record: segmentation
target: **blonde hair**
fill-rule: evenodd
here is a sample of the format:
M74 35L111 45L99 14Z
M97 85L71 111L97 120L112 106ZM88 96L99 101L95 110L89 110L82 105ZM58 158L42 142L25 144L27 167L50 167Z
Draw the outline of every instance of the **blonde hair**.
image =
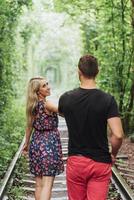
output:
M37 77L30 79L28 84L27 93L26 109L26 115L27 123L27 127L31 127L32 126L33 118L33 111L38 101L38 93L40 86L40 81L44 79L44 77Z

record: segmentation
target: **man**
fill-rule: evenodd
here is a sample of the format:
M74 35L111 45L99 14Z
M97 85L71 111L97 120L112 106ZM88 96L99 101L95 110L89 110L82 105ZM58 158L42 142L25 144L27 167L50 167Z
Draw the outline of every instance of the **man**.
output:
M122 143L123 133L122 125L119 116L117 105L115 100L113 96L102 91L96 87L95 79L98 72L98 66L97 59L90 55L86 55L81 57L78 64L78 71L80 83L80 87L71 91L66 92L60 97L59 104L59 111L65 118L67 125L69 134L68 155L66 174L67 176L67 182L68 194L69 200L106 200L109 186L109 182L111 177L111 166L115 158ZM111 144L111 153L109 153L107 134L107 123L111 131L111 136L110 140Z

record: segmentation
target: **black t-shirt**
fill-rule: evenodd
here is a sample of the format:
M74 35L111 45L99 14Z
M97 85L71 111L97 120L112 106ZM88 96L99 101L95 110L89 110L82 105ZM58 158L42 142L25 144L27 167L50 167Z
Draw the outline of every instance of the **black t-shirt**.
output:
M119 115L116 101L115 101L114 97L98 89L88 89L78 88L71 91L66 92L60 97L59 102L59 113L64 114L65 119L67 124L69 135L68 151L68 155L74 155L81 154L90 158L98 162L111 163L111 157L109 152L107 134L107 119L114 117L118 117Z

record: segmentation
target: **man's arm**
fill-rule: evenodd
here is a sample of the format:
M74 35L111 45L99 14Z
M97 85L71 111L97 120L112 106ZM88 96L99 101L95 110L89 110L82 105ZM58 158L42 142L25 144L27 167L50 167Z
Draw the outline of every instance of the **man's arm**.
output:
M111 134L110 141L112 149L111 153L112 155L112 156L116 157L117 154L119 149L121 146L124 135L123 129L122 126L121 119L118 117L112 117L114 118L109 118L108 120L108 124L111 130Z

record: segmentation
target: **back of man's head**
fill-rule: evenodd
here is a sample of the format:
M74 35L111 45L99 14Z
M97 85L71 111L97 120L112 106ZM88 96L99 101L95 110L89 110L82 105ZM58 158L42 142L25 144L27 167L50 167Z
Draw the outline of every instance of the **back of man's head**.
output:
M79 70L81 71L83 75L89 78L95 78L98 72L98 64L97 60L94 56L90 55L84 55L84 56L80 58L78 65Z

